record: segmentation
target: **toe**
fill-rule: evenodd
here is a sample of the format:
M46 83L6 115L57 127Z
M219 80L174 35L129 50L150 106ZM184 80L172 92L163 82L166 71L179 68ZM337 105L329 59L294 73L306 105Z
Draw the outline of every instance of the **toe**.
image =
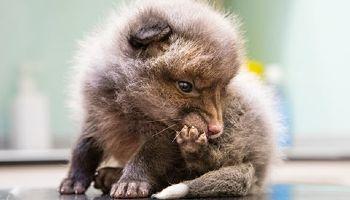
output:
M196 141L196 143L201 144L206 144L208 140L207 141L207 137L205 133L204 133L200 135Z
M193 141L197 139L199 135L199 133L197 129L198 128L196 128L193 126L192 126L189 131L189 136Z
M139 197L147 197L149 196L150 186L149 184L145 182L141 182L139 186L138 193Z
M77 194L83 194L85 192L85 188L82 183L78 182L77 181L74 185L74 193Z
M126 192L126 197L130 198L134 198L138 196L137 191L138 188L136 183L135 182L131 182L130 184L129 182Z
M74 190L72 186L73 186L73 181L70 179L66 179L62 181L59 191L62 194L73 194L74 192Z
M126 187L127 187L127 183L119 183L119 184L116 189L113 197L117 198L121 198L125 197Z
M113 197L115 196L116 191L118 187L118 184L113 184L110 191L110 196Z
M180 136L185 140L188 140L189 136L189 131L188 133L189 129L186 125L185 125L180 132Z

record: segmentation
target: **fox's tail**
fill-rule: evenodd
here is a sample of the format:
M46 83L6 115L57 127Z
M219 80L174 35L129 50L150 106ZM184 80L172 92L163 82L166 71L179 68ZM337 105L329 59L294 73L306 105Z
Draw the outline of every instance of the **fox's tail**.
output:
M209 197L232 196L244 196L250 193L253 185L256 181L254 167L250 164L242 164L240 165L224 167L214 171L209 172L195 179L172 185L164 189L160 192L153 195L152 194L152 198L163 199L171 199L187 197Z

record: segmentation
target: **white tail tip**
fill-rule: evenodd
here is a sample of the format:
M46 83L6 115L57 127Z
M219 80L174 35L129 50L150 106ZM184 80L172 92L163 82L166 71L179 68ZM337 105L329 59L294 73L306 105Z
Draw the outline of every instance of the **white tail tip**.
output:
M152 195L152 198L161 199L173 199L185 197L188 193L189 192L189 188L186 184L182 183L178 183L180 184L175 184L168 187L164 189L160 192Z

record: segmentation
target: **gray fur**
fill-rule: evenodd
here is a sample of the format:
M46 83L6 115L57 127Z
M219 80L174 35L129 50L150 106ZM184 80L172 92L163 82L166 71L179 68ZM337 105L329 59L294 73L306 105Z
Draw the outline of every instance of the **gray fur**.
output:
M245 71L244 66L245 57L242 39L238 30L239 24L234 16L221 14L206 4L195 1L162 1L153 0L135 2L112 15L107 24L103 26L85 41L77 58L77 74L74 78L74 108L79 104L78 115L82 116L81 122L82 132L80 141L85 141L89 137L89 146L79 141L73 153L73 157L89 157L79 146L85 149L103 151L103 160L113 156L124 165L123 173L110 173L117 177L114 183L98 187L107 188L113 198L146 197L172 184L182 182L190 187L188 197L238 196L261 191L264 186L268 167L272 160L275 150L274 136L279 129L278 116L273 108L273 98L269 91L257 78ZM97 167L71 159L71 170L59 189L62 193L83 193L92 180L91 171ZM176 81L188 80L194 83L197 94L182 94L176 86ZM208 129L210 123L220 124L224 127L221 136L210 140ZM184 125L193 126L197 131L187 132L183 130Z

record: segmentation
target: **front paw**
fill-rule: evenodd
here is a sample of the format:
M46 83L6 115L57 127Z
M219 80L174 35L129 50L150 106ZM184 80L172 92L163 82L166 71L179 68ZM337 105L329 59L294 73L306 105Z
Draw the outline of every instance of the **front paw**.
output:
M65 178L61 183L59 190L60 194L84 194L86 190L89 186L90 185L90 181L78 180L74 178Z
M205 133L199 133L199 131L193 126L190 127L190 128L185 125L180 132L177 133L176 140L179 145L181 151L187 153L193 153L197 152L202 148L208 145L208 141L207 137Z
M149 197L151 188L151 186L148 182L140 181L120 181L114 184L113 184L110 192L110 196L113 198L142 198Z

